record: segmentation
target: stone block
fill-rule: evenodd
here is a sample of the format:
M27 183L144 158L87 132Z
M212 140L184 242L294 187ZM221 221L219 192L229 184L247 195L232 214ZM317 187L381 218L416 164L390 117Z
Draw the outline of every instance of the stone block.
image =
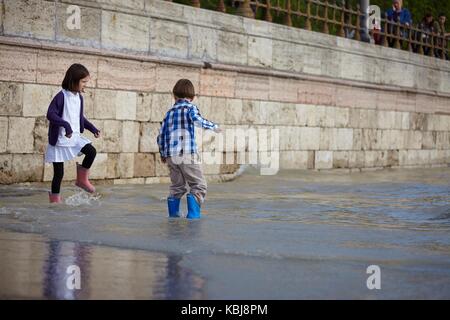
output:
M93 115L95 119L109 119L111 120L116 118L116 114L117 104L116 106L117 91L109 90L98 89L95 91L94 104L94 108Z
M256 75L239 74L236 78L236 86L235 97L243 99L252 99L269 100L270 82L268 77Z
M0 117L0 153L5 153L7 149L8 135L8 118L4 117Z
M386 166L390 167L394 167L399 166L399 151L397 150L388 150L387 153L387 161Z
M2 66L0 69L0 80L6 81L23 82L36 82L37 50L13 47L0 45L0 65Z
M23 95L23 84L4 82L0 82L0 115L9 116L20 116L22 111Z
M406 131L405 144L405 148L408 149L421 149L422 147L422 133L423 132L415 130L417 131Z
M107 162L106 166L107 166L106 178L110 179L114 179L119 177L120 176L119 171L119 153L108 153L107 156Z
M136 100L137 98L136 105L136 120L139 121L143 121L145 122L150 121L151 116L152 104L153 95L152 93L142 92L138 92L137 95Z
M202 114L203 117L206 117L206 119L218 124L224 124L225 120L225 110L227 106L227 99L225 98L213 97L211 99L211 104L209 109L207 109L207 113L206 114Z
M159 94L154 94L152 100L152 105L150 115L150 121L158 123L162 122L167 112L173 106L174 100L171 94L161 94L157 93Z
M251 66L270 68L272 67L272 39L268 38L249 36L248 39L248 64Z
M155 175L155 154L153 153L136 153L134 159L135 160L134 165L134 177L154 177Z
M102 27L101 34L102 48L113 50L120 50L140 52L148 52L150 41L150 19L146 17L131 15L117 12L102 10Z
M44 164L43 160L43 156L39 154L13 154L12 161L12 178L14 182L29 182L42 181L43 177Z
M294 137L295 140L299 139L299 150L319 150L321 137L321 133L320 128L316 127L301 127L297 130L293 132L297 131L299 135ZM281 137L283 137L283 134L281 134Z
M134 174L134 165L135 161L134 159L135 153L120 153L119 155L118 164L119 178L132 178Z
M190 44L189 49L189 57L195 59L203 61L212 62L217 60L217 54L218 32L217 30L189 24L188 27Z
M335 110L335 127L340 128L344 128L349 126L350 118L350 109L348 108L334 108Z
M157 137L159 133L160 127L160 125L156 123L141 123L141 133L139 151L143 153L154 152L156 153L160 151L159 150L157 142Z
M218 60L219 62L229 64L246 65L248 61L248 37L245 35L223 31L218 31L218 41L217 46Z
M88 55L64 52L52 51L48 51L40 50L37 60L37 68L36 79L39 84L49 84L57 86L60 91L62 82L68 69L72 64L77 63L84 65L88 69L90 76L90 80L87 85L87 88L92 88L97 86L97 67L98 61L97 57Z
M363 168L365 165L365 151L349 151L349 159L348 164L349 162L349 168Z
M337 150L352 150L353 148L353 129L345 128L341 128L336 130L336 146Z
M14 182L15 182L14 179L12 171L12 163L13 155L11 154L0 154L0 184L10 184Z
M116 120L136 120L136 115L137 97L135 92L118 91L116 95L116 99L115 103L116 109Z
M49 123L45 116L43 116L35 119L35 125L33 133L34 139L34 151L41 154L45 153L46 148L48 144L48 131Z
M309 152L307 151L284 151L280 152L280 168L283 169L308 169L309 167Z
M122 152L122 136L123 138L122 122L114 120L106 120L102 123L104 123L102 133L102 148L99 149L100 152Z
M315 169L331 169L333 166L333 152L331 151L316 151L315 154Z
M436 134L436 149L450 149L450 132L438 131Z
M337 151L333 152L333 168L349 168L349 152L347 151Z
M46 116L49 106L51 102L56 95L61 89L60 87L43 85L29 84L24 84L23 110L23 116L29 117L33 117Z
M207 69L202 69L200 77L200 94L206 96L217 96L233 98L235 97L236 80L237 74L238 73L226 71L222 71Z
M150 26L150 52L156 55L168 57L184 58L188 58L188 52L189 36L188 25L184 23L177 23L173 21L169 21L157 19L151 19Z
M155 175L158 177L169 176L169 170L167 164L163 163L162 162L159 154L156 154L155 157Z
M224 124L242 124L244 123L242 119L243 113L243 103L241 99L232 99L228 98L224 107L225 115L225 116Z
M54 3L49 1L31 0L3 0L4 9L3 32L6 35L40 39L47 40L55 40L55 12L56 8Z
M80 10L80 27L79 29L71 27L74 22L71 17L76 11L70 8L70 4L57 3L57 13L56 20L57 18L56 40L60 41L67 42L73 45L79 45L89 47L100 48L101 23L101 10L99 9L77 6Z
M410 118L409 128L412 130L424 130L427 118L430 115L427 115L423 113L415 113L413 112L408 115L410 115L409 120Z
M156 86L155 88L156 92L164 93L168 93L172 94L172 90L176 83L180 79L189 79L192 83L194 87L196 94L209 95L204 93L201 88L200 70L196 68L190 68L177 66L173 66L165 64L159 64L156 69ZM222 96L222 94L218 94L218 96Z
M149 62L130 61L130 60L107 58L109 59L101 58L98 62L98 78L97 83L99 88L114 89L137 91L154 91L156 87L156 64Z
M243 105L242 122L248 124L254 124L259 123L259 116L261 107L260 106L260 101L254 100L243 100Z
M103 179L107 178L107 173L108 165L107 167L108 161L108 155L105 153L97 153L97 155L93 164L90 170L90 178L93 179Z
M140 126L141 125L137 122L131 121L123 121L122 124L122 152L138 152L139 148Z
M269 99L274 101L289 102L296 103L298 99L298 85L297 87L298 82L296 80L280 78L270 77L269 95ZM263 99L264 95L259 97L254 97L258 99Z
M437 132L435 131L423 131L422 134L423 134L422 139L422 149L434 149L436 148L437 136Z
M362 129L353 129L353 150L361 150L362 148Z
M34 153L34 139L33 132L35 124L35 118L26 118L10 117L9 120L8 139L7 148L7 152L14 153Z

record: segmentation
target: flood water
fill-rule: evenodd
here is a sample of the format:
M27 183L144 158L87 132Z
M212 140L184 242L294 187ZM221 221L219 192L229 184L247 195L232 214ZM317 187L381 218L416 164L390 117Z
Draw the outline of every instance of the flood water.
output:
M352 174L331 172L283 171L276 176L262 176L250 171L231 182L210 184L202 220L168 219L166 205L168 185L134 185L98 186L99 195L89 196L73 187L63 187L64 205L49 205L47 194L48 186L0 186L0 299L53 299L450 299L450 168L387 170ZM370 275L366 271L369 265L378 265L381 273L381 289L369 290L365 282ZM69 289L67 268L73 265L80 267L81 289ZM183 198L182 209L186 213L186 204Z

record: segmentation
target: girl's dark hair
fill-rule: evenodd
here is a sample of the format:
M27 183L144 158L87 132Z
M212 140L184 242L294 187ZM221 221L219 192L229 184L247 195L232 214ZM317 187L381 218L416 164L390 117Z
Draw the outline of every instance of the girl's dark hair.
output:
M195 90L193 85L191 81L187 79L181 79L179 80L178 80L173 89L173 93L175 97L180 98L186 98L193 99L195 95Z
M88 76L89 76L89 72L86 67L80 64L72 64L66 72L64 79L62 83L62 88L69 91L76 91L80 90L78 88L80 80Z

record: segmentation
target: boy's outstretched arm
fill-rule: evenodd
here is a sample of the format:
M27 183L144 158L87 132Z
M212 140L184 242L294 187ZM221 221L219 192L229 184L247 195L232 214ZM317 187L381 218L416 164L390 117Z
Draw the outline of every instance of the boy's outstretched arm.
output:
M218 124L216 124L203 118L200 114L198 109L195 105L189 112L189 116L196 126L206 129L208 129L216 131L220 130Z

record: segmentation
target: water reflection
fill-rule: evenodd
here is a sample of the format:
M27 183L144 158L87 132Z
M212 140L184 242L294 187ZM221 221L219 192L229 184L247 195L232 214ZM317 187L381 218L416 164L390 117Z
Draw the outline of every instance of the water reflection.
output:
M53 240L48 240L38 235L7 232L0 231L0 255L2 259L0 263L0 298L41 299L174 299L203 299L205 281L190 270L182 266L182 256L174 254L151 253L145 251L120 249L95 245ZM73 275L67 273L68 266L76 265L80 268L81 284L81 290L72 290L67 285L68 276Z

